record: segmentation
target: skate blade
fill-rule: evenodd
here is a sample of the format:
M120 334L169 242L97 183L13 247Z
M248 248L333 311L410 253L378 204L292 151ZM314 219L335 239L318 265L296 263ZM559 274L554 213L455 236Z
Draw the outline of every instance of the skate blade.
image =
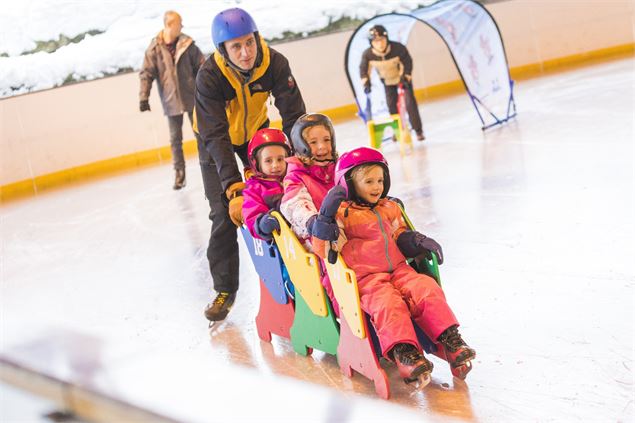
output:
M404 378L404 382L407 384L413 384L414 388L418 390L425 388L430 382L431 380L431 376L430 372L425 372L415 378Z
M451 371L454 377L456 377L462 380L466 379L468 373L472 370L472 366L471 361L467 361L467 362L451 368Z
M222 325L224 322L224 320L219 320L221 321L209 321L208 328L209 332L212 333L219 329Z

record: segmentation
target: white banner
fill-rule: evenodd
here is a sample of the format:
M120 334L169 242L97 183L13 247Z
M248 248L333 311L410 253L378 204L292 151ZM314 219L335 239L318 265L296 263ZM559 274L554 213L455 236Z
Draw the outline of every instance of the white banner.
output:
M446 0L413 11L409 14L390 14L374 17L359 27L353 35L349 43L346 54L346 70L360 110L360 115L364 120L387 115L388 110L382 85L375 71L371 76L372 90L370 96L365 95L361 82L359 66L363 52L370 46L367 36L370 27L380 24L386 27L390 40L399 42L406 45L414 24L420 22L427 24L440 35L448 47L481 120L483 128L504 122L515 114L515 107L513 103L512 86L501 36L493 19L483 6L470 0ZM418 57L413 57L415 65Z

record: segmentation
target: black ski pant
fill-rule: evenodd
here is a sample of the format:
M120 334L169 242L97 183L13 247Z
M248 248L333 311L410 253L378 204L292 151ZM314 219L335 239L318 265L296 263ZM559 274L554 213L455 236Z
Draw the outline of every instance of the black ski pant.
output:
M414 95L413 89L411 84L407 84L403 84L406 108L409 118L411 128L417 133L422 133L422 123L418 108L417 102ZM387 105L389 109L390 114L398 114L398 108L397 104L398 100L398 85L384 85Z
M237 237L237 228L231 220L228 211L228 203L222 188L216 165L213 159L205 148L201 139L197 135L197 143L201 170L205 194L210 207L209 219L212 221L212 225L207 254L214 290L218 292L227 292L232 293L237 291L239 287L239 251ZM243 147L235 150L244 164L248 162L246 152L247 142Z

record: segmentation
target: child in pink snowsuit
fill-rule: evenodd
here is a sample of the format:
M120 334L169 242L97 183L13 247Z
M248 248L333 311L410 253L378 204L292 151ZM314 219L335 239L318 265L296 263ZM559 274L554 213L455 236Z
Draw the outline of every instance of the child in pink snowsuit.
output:
M291 141L296 155L287 159L288 166L286 175L283 182L284 192L280 207L281 212L290 224L291 228L308 251L312 251L309 229L316 218L323 199L327 193L334 185L335 163L337 159L335 136L334 129L329 118L323 114L309 113L298 118L291 130ZM323 268L322 283L333 304L335 313L339 314L339 308L335 300L328 276Z
M446 301L443 291L433 278L416 272L406 261L406 257L415 257L423 253L435 252L441 264L443 260L442 249L437 242L416 231L408 230L398 204L386 198L390 185L387 163L379 151L365 146L346 153L339 159L336 170L336 181L338 185L327 194L312 229L314 252L323 258L327 257L333 241L348 266L356 272L361 307L371 318L379 339L382 355L396 362L401 376L408 382L420 378L427 381L433 365L424 356L412 323L412 319L439 348L438 354L449 362L455 374L464 377L471 367L469 361L475 357L475 352L464 343L457 330L458 322Z
M254 175L246 181L246 186L243 192L244 201L242 211L244 223L253 237L271 241L273 231L280 229L278 221L269 213L274 210L278 210L283 194L283 188L282 181L286 173L287 166L286 159L290 154L291 149L285 134L278 129L266 128L257 131L249 142L248 149L248 158Z

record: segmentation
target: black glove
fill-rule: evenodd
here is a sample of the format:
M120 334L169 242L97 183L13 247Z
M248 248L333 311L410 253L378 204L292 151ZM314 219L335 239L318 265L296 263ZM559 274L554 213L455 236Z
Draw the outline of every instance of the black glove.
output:
M339 227L335 221L335 216L340 205L346 198L346 191L342 186L338 185L329 190L322 203L319 214L315 219L311 218L309 222L311 223L309 230L310 234L320 239L327 241L337 241L339 234Z
M278 220L269 213L262 213L256 220L254 229L256 233L262 238L266 240L270 240L272 238L272 234L275 230L280 231L280 226Z
M401 79L401 81L400 81L403 87L403 89L409 89L411 86L411 78L408 78L404 75Z
M370 81L367 81L364 85L364 92L365 94L369 94L371 91L371 85Z
M151 111L150 106L148 100L141 100L139 106L140 111L142 112L147 111Z
M437 257L439 265L443 263L443 254L441 246L433 239L426 236L416 231L405 231L397 238L397 244L401 252L407 257L415 257L424 252L428 253L426 258L431 259L430 252L434 253Z
M346 199L347 195L346 193L346 189L340 185L336 185L328 191L327 195L324 198L320 210L319 215L329 219L334 220L336 214L342 201Z

